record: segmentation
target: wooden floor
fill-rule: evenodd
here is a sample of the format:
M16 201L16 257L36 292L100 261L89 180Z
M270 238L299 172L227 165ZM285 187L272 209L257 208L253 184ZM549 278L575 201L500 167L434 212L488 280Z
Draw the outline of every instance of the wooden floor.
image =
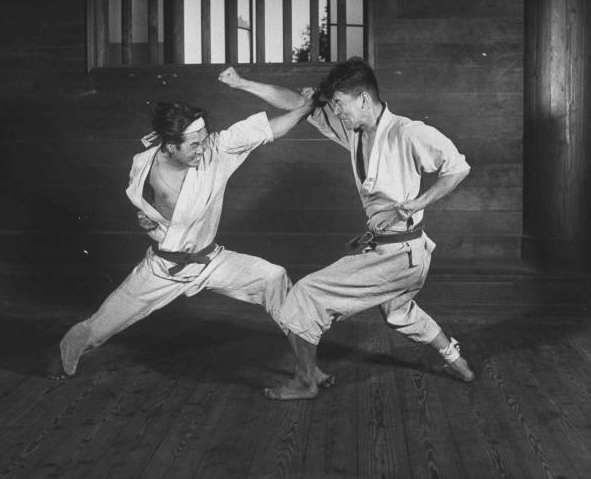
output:
M541 278L531 274L432 275L419 300L444 328L461 341L463 353L476 367L480 379L469 386L436 373L435 358L426 350L386 328L374 309L332 327L319 349L320 366L337 376L337 388L322 391L316 400L281 403L264 400L259 390L288 376L291 362L286 341L268 317L259 308L206 293L191 299L181 299L109 341L82 361L78 377L57 383L43 377L45 355L70 325L92 312L113 281L109 277L92 290L81 278L76 289L56 294L56 285L37 279L28 296L14 289L0 296L0 477L31 479L151 478L248 479L278 478L525 479L587 479L591 477L591 322L588 299L572 300L571 293L590 286L578 278ZM5 272L4 285L17 283Z

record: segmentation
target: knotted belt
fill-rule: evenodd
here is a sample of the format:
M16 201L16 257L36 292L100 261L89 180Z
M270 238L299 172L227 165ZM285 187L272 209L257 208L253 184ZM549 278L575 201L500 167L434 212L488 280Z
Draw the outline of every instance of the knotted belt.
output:
M348 248L352 254L374 250L378 244L400 243L412 240L420 237L423 233L423 223L421 222L413 228L409 230L401 232L385 234L381 235L368 231L350 241L348 244Z
M169 268L168 272L172 276L180 272L183 268L189 264L196 263L208 265L211 261L208 255L215 250L217 244L213 242L199 251L191 253L185 252L172 252L160 250L157 244L154 244L152 248L155 255L171 262L176 263L176 265Z

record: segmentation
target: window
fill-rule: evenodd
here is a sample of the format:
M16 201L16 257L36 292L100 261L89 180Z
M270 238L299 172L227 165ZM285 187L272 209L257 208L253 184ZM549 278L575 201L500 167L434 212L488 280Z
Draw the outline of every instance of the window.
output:
M373 0L87 0L88 48L88 69L107 66L135 65L245 63L312 63L341 61L352 56L368 57L369 33Z

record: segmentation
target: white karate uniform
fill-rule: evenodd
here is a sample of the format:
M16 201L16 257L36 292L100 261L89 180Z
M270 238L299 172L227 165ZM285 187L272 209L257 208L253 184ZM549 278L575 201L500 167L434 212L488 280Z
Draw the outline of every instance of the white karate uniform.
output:
M112 336L164 306L182 294L191 296L205 289L248 302L261 305L275 318L280 306L292 285L284 268L270 263L260 258L229 251L218 245L208 256L211 260L209 264L190 263L172 277L167 270L175 264L155 255L150 247L144 258L116 290L110 294L100 307L90 318L75 325L67 332L60 344L63 367L67 374L74 375L82 352L99 346ZM134 157L127 194L133 204L159 226L149 235L159 243L160 250L178 252L197 252L215 240L221 215L224 191L228 180L253 149L274 139L266 114L261 112L233 125L225 131L210 134L206 141L204 158L197 167L188 168L171 220L166 219L142 196L150 171L159 146L153 147Z
M279 312L279 321L283 326L312 344L318 344L323 333L328 330L334 320L341 320L371 307L378 306L387 323L415 341L428 344L442 331L433 319L417 305L413 298L420 290L425 282L435 245L424 232L421 237L404 242L378 245L374 250L362 254L347 256L321 270L304 277L292 288ZM391 113L386 106L378 125L368 164L366 179L362 182L357 173L357 148L360 134L346 128L328 105L314 111L309 120L320 132L349 150L356 183L363 207L367 211L372 206L388 207L394 201L401 202L416 198L419 194L422 173L438 172L440 176L468 171L470 167L451 141L433 127ZM384 233L407 231L408 223L401 221L390 226ZM417 211L412 218L414 226L423 219L423 211Z

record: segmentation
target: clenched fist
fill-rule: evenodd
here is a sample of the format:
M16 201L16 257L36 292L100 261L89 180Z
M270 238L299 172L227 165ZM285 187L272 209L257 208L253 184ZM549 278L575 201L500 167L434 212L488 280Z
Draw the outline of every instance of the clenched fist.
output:
M227 84L230 88L237 88L239 85L242 79L233 67L229 67L221 72L219 75L218 80L223 83Z

